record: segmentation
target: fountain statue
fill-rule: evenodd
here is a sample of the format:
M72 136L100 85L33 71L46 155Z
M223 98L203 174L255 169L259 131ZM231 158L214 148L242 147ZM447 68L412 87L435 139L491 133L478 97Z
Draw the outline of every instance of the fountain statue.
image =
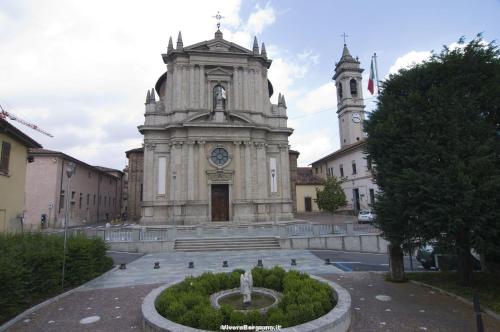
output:
M253 285L253 281L251 271L246 271L245 273L240 275L240 291L243 296L243 303L248 305L251 301L251 296Z

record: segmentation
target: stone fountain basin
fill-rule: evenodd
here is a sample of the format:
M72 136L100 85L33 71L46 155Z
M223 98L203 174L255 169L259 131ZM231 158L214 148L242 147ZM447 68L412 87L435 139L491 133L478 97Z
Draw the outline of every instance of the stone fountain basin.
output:
M258 308L245 310L240 310L234 309L238 311L246 312L254 310L258 310L261 314L265 314L269 309L277 306L282 296L283 295L278 292L270 289L257 287L252 287L252 294L257 293L267 296L271 297L275 300L272 304L262 308ZM223 298L232 295L236 294L240 294L241 292L239 288L235 288L233 289L225 290L215 293L210 296L210 300L211 304L214 308L219 309L220 307L219 301Z
M334 292L334 295L337 301L337 305L329 312L325 315L312 321L288 328L282 328L279 332L345 332L349 330L351 319L351 297L347 290L334 282L310 274L310 277L329 285ZM182 282L185 278L183 278L170 282L153 290L144 298L141 309L143 317L143 332L201 332L206 330L198 329L182 325L169 320L161 315L156 311L155 304L156 298L166 289L178 283Z

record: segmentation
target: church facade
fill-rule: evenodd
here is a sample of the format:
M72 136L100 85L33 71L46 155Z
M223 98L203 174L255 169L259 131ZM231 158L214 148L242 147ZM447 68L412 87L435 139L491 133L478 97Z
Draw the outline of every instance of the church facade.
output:
M267 57L264 43L260 49L255 38L252 51L225 40L218 29L213 39L184 47L180 32L175 49L170 37L167 53L161 55L168 69L159 79L154 88L147 93L144 124L138 127L144 138L144 167L143 198L141 206L141 224L193 224L218 221L249 222L284 220L293 220L293 206L291 192L288 137L293 130L287 127L287 114L284 96L279 95L277 104L271 104L270 99L274 92L272 84L266 76L272 62Z
M352 211L356 214L361 210L369 209L374 202L378 188L373 179L371 162L367 158L364 152L366 137L363 131L363 125L366 115L362 89L362 69L358 60L352 57L345 43L340 61L336 64L334 77L337 93L337 111L339 127L340 149L312 163L313 174L325 178L332 176L345 180L342 184L348 203L342 210Z

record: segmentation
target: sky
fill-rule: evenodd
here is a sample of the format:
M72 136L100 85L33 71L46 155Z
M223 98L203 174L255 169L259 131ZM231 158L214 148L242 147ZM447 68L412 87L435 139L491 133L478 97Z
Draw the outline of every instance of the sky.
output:
M216 27L214 16L219 10L222 16L221 27L225 39L251 49L254 35L260 43L265 42L268 56L273 62L267 74L276 92L270 100L276 104L279 91L286 96L288 111L288 126L295 130L289 139L291 148L300 152L299 166L304 166L340 148L336 107L336 93L332 78L335 64L340 58L343 46L343 32L348 35L346 41L351 54L359 57L363 71L363 90L367 112L376 108L376 95L371 96L366 87L372 53L377 52L379 77L382 81L400 69L425 60L433 50L439 52L444 45L452 45L463 35L467 42L481 32L487 43L500 38L500 0L467 0L375 1L364 0L342 1L333 0L297 1L220 0L216 1L118 0L0 0L0 104L5 110L37 125L55 136L50 138L18 123L11 122L46 148L63 152L90 164L122 169L126 166L125 151L142 145L142 136L136 128L144 122L144 103L146 94L166 68L160 55L166 51L170 35L175 41L180 30L185 46L213 38Z

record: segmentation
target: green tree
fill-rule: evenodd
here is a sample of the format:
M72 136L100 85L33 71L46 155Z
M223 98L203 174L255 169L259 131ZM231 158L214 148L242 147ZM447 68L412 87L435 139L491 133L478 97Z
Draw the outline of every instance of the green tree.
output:
M479 35L467 44L460 38L458 48L450 49L445 47L439 54L435 54L427 61L412 68L399 71L382 84L383 89L378 99L378 106L364 125L368 135L367 152L377 166L374 175L381 192L375 206L378 224L393 248L399 248L410 239L420 237L422 241L437 240L455 249L459 257L459 271L463 285L472 284L472 266L471 247L484 254L499 252L500 224L500 171L499 150L500 128L499 122L500 106L500 61L498 48L494 43L486 44Z
M327 178L323 190L316 188L316 192L317 196L316 201L320 210L327 211L333 213L341 207L347 205L347 200L343 188L341 187L342 181L333 176Z

